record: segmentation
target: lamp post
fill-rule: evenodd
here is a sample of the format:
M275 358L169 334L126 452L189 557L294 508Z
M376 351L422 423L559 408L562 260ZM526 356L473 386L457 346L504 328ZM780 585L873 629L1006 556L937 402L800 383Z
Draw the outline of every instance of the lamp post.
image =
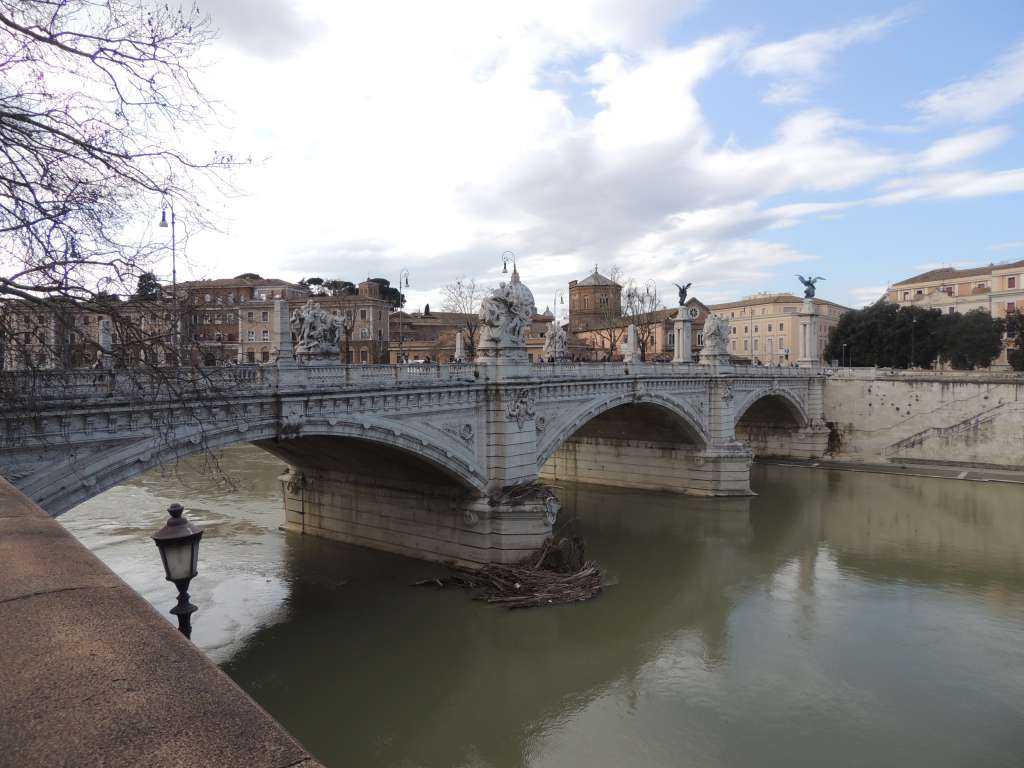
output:
M847 342L842 345L842 351L843 367L847 367L847 355L846 357Z
M173 333L174 337L173 344L175 364L180 366L180 322L177 291L176 286L176 219L172 199L165 195L165 206L162 211L159 227L168 228L167 213L167 207L171 212L170 222L172 253L172 290L173 312Z
M916 316L912 316L912 321L911 345L910 356L910 363L909 368L913 370L914 364L915 338L916 322Z
M403 364L403 311L402 304L404 303L400 298L400 305L398 309L399 313L399 346L397 364ZM404 287L409 288L409 270L403 268L400 272L398 284L399 293L401 297L404 279Z
M503 267L502 272L506 275L508 271L507 269L507 265L510 260L513 264L513 272L517 271L516 270L515 255L513 251L504 251L502 254Z
M556 290L554 296L552 309L553 315L553 319L557 322L559 313L558 308L559 304L564 305L564 293L560 290Z
M174 503L167 508L171 518L152 537L159 550L165 571L166 579L174 583L178 590L178 602L169 612L178 618L179 630L187 639L191 636L191 614L198 610L196 606L189 602L188 585L197 573L199 543L203 534L203 530L189 522L183 515L184 509L180 504Z

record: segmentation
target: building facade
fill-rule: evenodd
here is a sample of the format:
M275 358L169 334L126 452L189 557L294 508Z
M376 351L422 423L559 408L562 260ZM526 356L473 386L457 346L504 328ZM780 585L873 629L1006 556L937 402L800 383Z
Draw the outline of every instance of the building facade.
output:
M197 346L202 365L221 365L245 359L241 349L240 321L252 311L252 305L260 304L256 317L276 300L282 299L290 301L303 300L311 294L307 288L284 280L248 275L233 278L189 281L178 285L179 298L185 305L184 315L187 321L187 336Z
M569 282L569 334L596 328L606 327L622 315L622 300L621 302L622 285L600 274L595 266L594 272L585 279Z
M735 358L747 360L754 364L775 365L792 365L799 356L800 313L804 299L788 293L761 293L737 301L711 305L710 311L729 322L730 334L728 351ZM831 331L850 308L819 298L813 298L816 314L818 346L816 353L818 360L824 363L823 355Z

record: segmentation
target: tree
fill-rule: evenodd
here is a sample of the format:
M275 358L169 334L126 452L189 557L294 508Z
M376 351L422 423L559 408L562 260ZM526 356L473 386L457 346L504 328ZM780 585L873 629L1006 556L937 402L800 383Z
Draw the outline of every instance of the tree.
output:
M465 354L471 361L475 355L475 346L478 336L480 303L486 292L483 288L477 285L474 279L460 277L454 282L446 285L441 289L443 311L461 315L460 325L465 330L464 339Z
M664 320L656 313L664 308L655 283L649 280L642 289L631 278L624 287L622 297L624 323L635 325L641 361L647 360L647 351L655 347L657 326Z
M368 282L374 282L380 285L381 298L387 300L393 309L404 307L405 303L405 296L399 289L390 286L390 281L384 278L370 278Z
M172 201L177 218L196 227L208 224L202 193L223 183L220 171L234 163L231 157L211 151L206 157L194 157L177 146L177 137L203 127L210 106L193 81L194 56L213 37L209 22L195 7L185 10L161 3L146 4L130 0L0 0L0 211L0 302L13 311L0 313L0 319L21 315L23 304L47 310L68 333L80 338L75 312L104 310L95 302L101 292L131 294L140 275L168 249L163 240L155 244L139 235L141 222L151 222L160 202ZM127 316L120 318L126 336L151 345L167 342ZM12 343L8 328L0 328L0 334Z
M347 281L335 279L331 279L323 281L323 287L329 295L336 296L353 295L357 293L357 288L354 283Z
M1008 351L1008 361L1012 369L1016 371L1024 371L1024 313L1016 311L1007 315L1006 320L1006 334L1011 345Z
M258 273L246 272L248 273L243 273L235 277L234 279L239 280L245 279L250 280L261 280L263 279Z
M136 290L134 294L136 298L146 300L159 300L162 296L161 286L154 273L147 271L139 275Z
M941 358L955 369L966 370L989 366L1002 350L1002 341L1006 326L1005 320L992 317L987 311L979 308L966 313L955 313L942 315L939 327Z

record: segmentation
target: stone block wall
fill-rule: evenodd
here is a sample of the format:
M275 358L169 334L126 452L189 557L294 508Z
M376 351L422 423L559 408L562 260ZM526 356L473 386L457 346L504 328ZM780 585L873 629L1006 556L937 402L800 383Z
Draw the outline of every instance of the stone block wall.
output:
M824 417L831 431L829 445L831 458L861 462L928 462L1023 469L1024 465L1024 377L979 373L972 375L919 372L890 375L880 371L830 378L825 387Z

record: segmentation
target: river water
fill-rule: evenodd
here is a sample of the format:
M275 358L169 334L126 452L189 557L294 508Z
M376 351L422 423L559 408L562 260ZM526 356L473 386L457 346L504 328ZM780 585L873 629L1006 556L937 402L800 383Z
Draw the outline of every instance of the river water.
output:
M235 486L214 478L197 459L106 492L63 516L61 521L164 614L175 602L149 535L163 524L166 505L179 500L205 531L194 588L194 642L328 766L1019 766L1024 765L1024 489L1020 486L758 465L752 470L756 498L706 499L570 485L560 487L561 521L583 536L609 583L597 600L569 606L515 612L471 601L462 591L410 588L411 582L444 572L435 565L279 531L281 463L253 446L226 450L220 462Z

